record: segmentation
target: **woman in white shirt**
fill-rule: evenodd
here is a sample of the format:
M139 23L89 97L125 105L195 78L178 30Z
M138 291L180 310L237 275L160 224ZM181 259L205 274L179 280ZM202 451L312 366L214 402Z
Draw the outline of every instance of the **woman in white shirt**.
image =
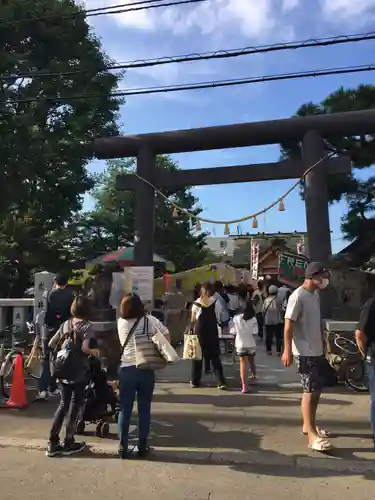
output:
M255 352L256 354L256 342L255 337L258 333L258 324L251 299L248 299L244 312L235 316L233 319L233 325L231 331L235 336L235 346L237 355L240 357L240 374L242 385L242 393L248 393L248 372L249 366L251 371L251 378L256 380Z
M159 331L170 341L169 331L158 319L151 315L147 315L140 297L135 294L128 294L123 299L120 306L120 316L118 320L118 334L122 352L119 373L119 379L120 411L118 424L120 441L119 454L122 459L128 458L128 440L129 428L135 396L137 396L138 412L138 456L142 458L146 457L150 450L148 445L151 417L151 405L155 384L155 371L142 369L136 367L137 339L141 336Z

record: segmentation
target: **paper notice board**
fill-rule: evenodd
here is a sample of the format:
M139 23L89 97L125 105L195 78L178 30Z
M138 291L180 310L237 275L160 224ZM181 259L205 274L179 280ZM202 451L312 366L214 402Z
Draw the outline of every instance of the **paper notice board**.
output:
M129 267L124 269L125 275L125 288L127 292L135 293L140 296L145 305L149 305L153 304L154 288L154 266L143 266L141 267Z

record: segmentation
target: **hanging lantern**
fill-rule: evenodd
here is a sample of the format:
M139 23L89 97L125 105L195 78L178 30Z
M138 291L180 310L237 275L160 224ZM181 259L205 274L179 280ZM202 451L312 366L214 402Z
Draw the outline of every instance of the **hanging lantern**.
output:
M230 235L230 229L229 224L226 223L224 229L224 235Z
M200 232L202 229L201 223L199 219L197 220L196 221L195 228L197 232Z
M252 228L254 229L258 228L258 224L257 219L255 216L253 219Z
M178 209L175 207L174 206L172 214L173 218L177 218L179 215Z
M278 211L279 210L281 212L285 211L285 207L283 199L281 199L279 203Z

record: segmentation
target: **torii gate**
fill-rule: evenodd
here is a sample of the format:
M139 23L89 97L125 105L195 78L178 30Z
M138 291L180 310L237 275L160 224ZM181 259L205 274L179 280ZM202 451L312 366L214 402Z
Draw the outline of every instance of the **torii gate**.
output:
M136 135L121 137L110 137L95 139L94 147L97 159L103 159L137 157L137 174L158 188L220 184L300 178L307 169L326 156L323 138L361 135L375 133L375 110L367 110L268 121ZM287 160L272 163L186 170L171 172L156 169L156 155L284 143L290 141L302 141L302 162ZM349 158L341 157L322 161L320 165L309 172L305 178L305 198L307 229L309 242L309 255L311 260L328 263L331 256L331 243L326 175L350 173L351 167ZM137 266L153 266L155 194L153 187L131 174L117 177L117 190L136 190L135 228L137 236L134 251L134 261ZM329 299L324 301L323 313L326 318L330 316Z

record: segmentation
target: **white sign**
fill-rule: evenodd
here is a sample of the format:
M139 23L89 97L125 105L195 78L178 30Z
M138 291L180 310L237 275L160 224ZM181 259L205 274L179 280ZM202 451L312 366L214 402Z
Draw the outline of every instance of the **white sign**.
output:
M143 266L141 267L133 267L125 268L125 281L126 281L125 285L126 289L140 296L141 299L145 305L149 305L153 304L154 296L154 266Z
M54 275L55 274L45 271L34 274L34 313L33 317L35 322L37 316L40 312L45 311L46 303L46 294L52 287Z
M251 242L251 277L254 281L258 279L258 275L259 255L259 244L255 242Z
M305 243L304 236L302 236L300 240L297 243L297 253L300 254L305 254Z
M118 310L123 296L125 292L125 281L126 275L122 272L117 272L112 274L112 283L111 292L109 300L110 305L115 309Z

